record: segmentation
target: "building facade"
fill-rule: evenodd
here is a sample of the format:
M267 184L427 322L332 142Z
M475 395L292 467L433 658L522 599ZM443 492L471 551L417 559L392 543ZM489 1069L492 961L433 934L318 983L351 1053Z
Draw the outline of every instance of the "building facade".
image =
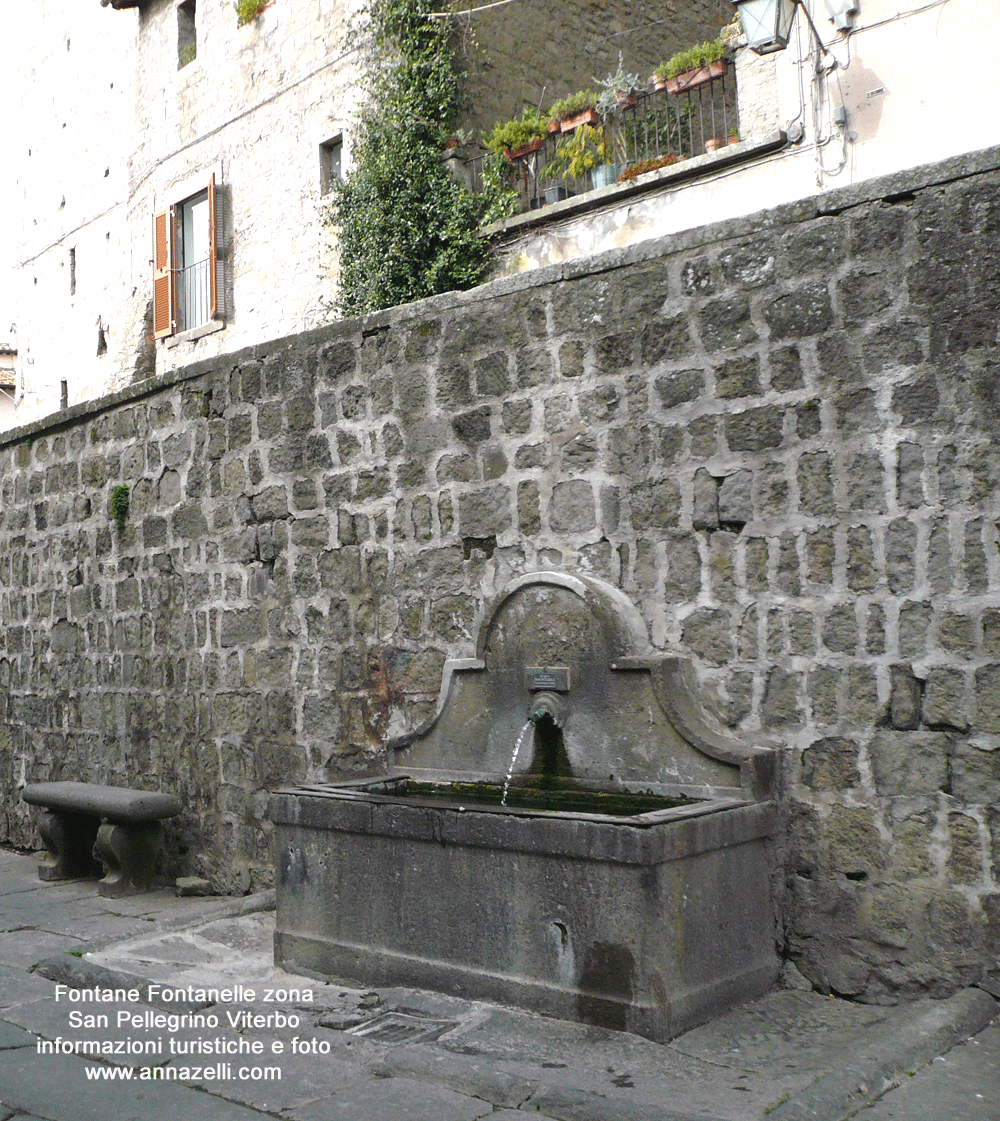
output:
M276 0L242 26L229 0L111 0L106 8L63 1L19 10L23 40L33 46L18 63L24 142L14 161L21 226L15 299L22 371L15 423L22 423L167 370L332 320L336 267L335 239L324 221L329 185L350 163L351 123L360 99L360 51L348 32L363 7L362 0L321 0L305 5ZM621 50L628 66L645 72L673 50L715 34L728 7L720 0L681 5L627 4L619 0L514 0L508 8L460 17L457 34L469 76L469 110L464 123L479 133L528 104L549 103L615 68Z

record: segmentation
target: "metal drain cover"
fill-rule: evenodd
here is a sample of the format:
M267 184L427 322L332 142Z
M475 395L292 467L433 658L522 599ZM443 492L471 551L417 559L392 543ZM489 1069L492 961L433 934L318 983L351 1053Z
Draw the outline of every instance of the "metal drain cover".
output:
M376 1042L396 1044L433 1041L448 1031L458 1026L458 1021L446 1020L437 1020L391 1011L363 1024L347 1029L346 1034L365 1038Z

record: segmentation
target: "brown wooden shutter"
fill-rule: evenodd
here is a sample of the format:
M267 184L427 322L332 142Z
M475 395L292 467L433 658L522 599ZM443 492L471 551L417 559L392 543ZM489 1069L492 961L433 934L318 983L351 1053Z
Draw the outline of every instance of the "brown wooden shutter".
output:
M215 177L214 172L210 178L207 191L209 230L209 274L210 296L209 316L212 320L217 317L219 309L218 250L217 198Z
M176 316L173 269L174 207L154 214L154 243L153 316L154 338L162 338L174 334Z

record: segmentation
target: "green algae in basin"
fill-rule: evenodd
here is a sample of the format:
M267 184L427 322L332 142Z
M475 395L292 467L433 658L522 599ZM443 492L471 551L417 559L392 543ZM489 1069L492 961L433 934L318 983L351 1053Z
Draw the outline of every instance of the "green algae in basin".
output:
M666 796L605 791L569 786L553 786L541 782L533 784L518 783L509 787L505 805L507 809L524 809L593 814L621 817L630 817L655 811L696 805L704 800L682 796ZM439 803L467 805L472 804L499 807L503 804L503 783L435 783L404 780L393 789L392 794Z

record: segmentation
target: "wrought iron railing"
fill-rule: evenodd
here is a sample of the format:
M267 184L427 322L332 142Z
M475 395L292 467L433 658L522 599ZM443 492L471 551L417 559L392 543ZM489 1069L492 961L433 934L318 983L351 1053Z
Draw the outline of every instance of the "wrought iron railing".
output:
M644 171L684 160L738 140L735 83L730 70L715 63L712 72L703 67L699 75L656 90L636 92L622 97L616 109L600 118L595 114L572 125L564 123L560 132L551 132L548 136L493 162L500 175L517 190L523 210L532 209L634 177ZM584 146L590 145L591 155L583 162L597 165L580 176L567 173L565 153L570 142L584 127L593 130L582 134ZM478 191L486 172L485 161L494 158L488 155L469 160L468 177Z
M209 258L177 270L176 285L179 331L189 330L207 324L211 317Z

